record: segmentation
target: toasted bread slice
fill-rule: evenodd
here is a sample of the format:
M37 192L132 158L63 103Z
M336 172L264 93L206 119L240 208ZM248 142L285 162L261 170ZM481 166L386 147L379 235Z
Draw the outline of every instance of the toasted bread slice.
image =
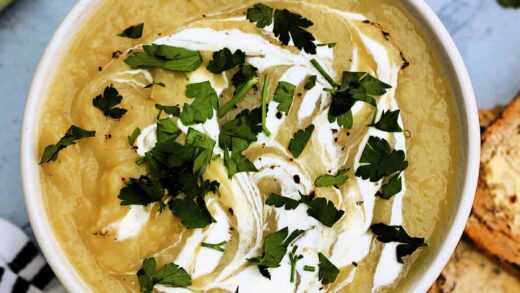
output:
M520 97L516 97L504 111L501 116L482 133L482 149L479 182L472 213L465 231L468 236L479 246L490 254L499 258L512 272L520 275Z
M455 252L450 261L438 279L427 293L446 293L450 292L463 293L491 292L496 293L520 292L520 280L502 269L498 264L490 259L477 249L468 240L462 240L459 244Z

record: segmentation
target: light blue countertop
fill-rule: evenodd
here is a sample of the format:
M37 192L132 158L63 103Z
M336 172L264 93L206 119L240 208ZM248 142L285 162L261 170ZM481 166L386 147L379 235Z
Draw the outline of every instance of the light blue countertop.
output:
M0 169L0 216L10 220L29 231L29 227L24 205L21 186L19 159L19 146L21 122L25 99L36 66L52 34L66 14L76 2L75 0L15 0L13 4L0 13L0 97L2 101L0 108ZM494 0L427 0L438 14L454 38L468 66L476 92L479 107L491 107L498 103L507 103L520 89L520 26L518 22L520 15L520 10L509 10L501 8Z

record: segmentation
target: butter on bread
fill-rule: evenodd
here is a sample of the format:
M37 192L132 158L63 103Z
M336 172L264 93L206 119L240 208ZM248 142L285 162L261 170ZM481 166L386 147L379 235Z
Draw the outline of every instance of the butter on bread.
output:
M498 258L511 272L520 275L520 95L507 106L501 116L488 127L484 131L482 135L482 144L481 163L478 187L472 213L465 230L466 234L480 247L490 254ZM492 119L492 115L488 112L484 116Z

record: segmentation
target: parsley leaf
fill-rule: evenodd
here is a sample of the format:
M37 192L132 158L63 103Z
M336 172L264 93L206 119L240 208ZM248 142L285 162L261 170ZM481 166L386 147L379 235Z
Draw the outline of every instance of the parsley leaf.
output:
M339 210L334 206L333 202L321 197L319 198L311 198L307 196L302 195L302 202L303 202L310 207L307 211L308 215L316 219L324 225L328 227L332 227L344 214L346 212Z
M199 68L202 63L202 58L199 52L177 47L171 47L173 46L151 44L143 46L143 51L135 52L124 60L124 62L133 68L137 68L158 67L167 70L183 72L190 72Z
M403 131L398 122L400 111L401 110L398 110L394 111L383 111L382 115L379 121L378 122L371 125L372 126L380 130L388 132L401 132Z
M295 133L289 144L289 150L296 159L300 156L311 137L314 131L315 127L312 123L310 126L309 126L304 130L300 130Z
M258 72L257 74L258 69L253 66L248 64L245 64L241 66L238 72L234 74L233 79L232 77L232 82L236 89L240 88L250 80L253 78L258 76Z
M337 186L344 184L348 179L348 177L346 174L348 171L348 169L342 169L338 171L338 172L335 176L327 174L321 176L316 179L314 183L316 187Z
M203 198L202 197L192 198L187 197L183 199L177 198L169 202L169 207L175 216L180 219L183 225L190 229L203 228L211 224L216 222L210 213Z
M136 140L139 136L141 133L141 131L139 127L136 127L133 132L129 137L128 135L128 141L130 146L133 146Z
M402 188L402 180L399 172L398 174L394 175L387 183L382 186L381 190L377 192L376 196L380 197L384 199L389 199L400 192L401 192Z
M146 175L144 175L139 178L140 179L130 178L125 187L122 188L118 197L121 201L121 205L125 206L128 205L143 205L145 206L151 203L160 201L165 194L165 190L161 186L160 182Z
M278 194L271 193L269 197L266 201L265 204L270 206L274 206L277 208L285 207L285 210L293 210L297 208L301 202L297 200L290 198L278 195Z
M207 166L211 160L213 155L213 150L216 143L212 138L200 132L190 128L186 137L186 144L195 149L194 150L193 173L202 176L206 170Z
M116 88L115 89L112 85L105 88L103 94L99 95L93 99L93 106L101 110L106 117L110 117L116 119L120 119L127 111L126 109L114 107L119 104L120 104L123 98L119 93Z
M381 223L371 225L370 229L377 237L378 241L385 243L396 242L400 243L396 249L397 258L398 262L403 263L403 257L410 255L414 252L419 248L428 245L424 242L424 238L414 237L409 236L408 234L402 226L389 226Z
M45 148L39 163L41 165L52 161L56 161L58 157L59 152L64 149L71 145L75 144L77 140L85 138L94 137L96 132L92 131L85 130L79 127L72 125L67 131L63 137L54 145L49 145Z
M223 117L234 107L243 100L243 99L246 95L252 88L256 86L259 80L256 76L250 79L236 90L235 94L232 99L222 106L219 110L219 117Z
M123 37L134 39L138 39L142 37L142 33L144 28L144 23L139 23L141 24L133 25L125 29L122 33L118 34L118 36Z
M157 130L156 128L157 140L159 142L164 141L170 139L174 139L178 137L181 131L180 130L174 122L169 118L165 118L160 120L157 122Z
M214 110L218 109L218 98L217 94L209 81L204 81L206 82L191 84L187 85L185 94L188 98L195 99L191 104L185 104L180 115L180 118L184 125L190 125L199 123L203 123L207 120L212 118L214 114Z
M256 141L258 133L262 130L261 121L261 110L257 108L252 111L244 110L235 117L235 119L223 125L219 137L219 144L222 149L224 149L224 161L228 171L229 178L231 178L234 174L242 172L256 172L257 170L253 163L241 154L249 147L251 143Z
M275 92L273 99L274 101L279 103L277 110L287 114L289 111L293 101L293 97L295 92L296 86L290 83L284 81L280 81Z
M301 230L295 230L289 236L288 228L286 227L271 234L266 237L263 246L263 252L261 256L256 257L248 259L248 261L267 268L274 268L279 267L282 260L287 252L288 246L297 238L305 232Z
M317 80L317 76L315 75L313 75L308 77L304 87L305 90L310 90L314 88L316 84Z
M219 74L236 66L244 64L245 60L245 53L240 50L236 50L233 54L227 47L221 50L213 53L213 58L208 64L207 68L211 73Z
M502 6L508 8L519 8L520 6L520 0L498 0L498 3Z
M160 117L161 113L164 112L175 117L179 117L181 112L179 107L177 106L166 106L158 104L155 104L155 108L160 111L158 117Z
M204 242L201 243L201 246L207 248L215 250L220 252L224 252L225 251L223 247L224 246L227 244L227 241L225 241L215 244L208 243Z
M408 166L408 161L405 160L405 153L401 150L391 150L389 143L385 139L371 136L368 141L363 151L360 161L361 166L356 170L356 176L360 177L365 180L369 178L372 182L376 182L386 176L392 175L393 173L405 170Z
M265 204L270 206L274 206L278 208L285 207L285 210L293 210L297 208L301 203L306 204L309 208L307 211L308 215L314 218L327 227L331 227L343 216L345 212L340 210L336 209L333 203L324 198L311 198L310 196L302 195L299 201L294 199L282 196L272 193L266 201Z
M154 257L143 260L141 269L137 272L137 276L139 281L140 288L140 292L145 293L152 293L153 287L157 284L165 285L173 287L186 287L191 285L192 283L191 277L188 274L184 269L175 264L168 264L162 268L162 269L155 273L154 272L156 268L156 261Z
M258 3L253 6L253 7L248 9L247 12L247 19L251 22L256 22L257 27L262 28L266 27L272 24L273 20L273 9L270 7L260 3Z
M334 282L339 274L340 272L338 268L331 262L321 253L318 253L319 260L319 264L318 266L319 270L318 272L319 280L323 283L321 284L326 285Z
M290 12L291 11L285 9L283 10L276 10L274 14L274 26L273 31L275 36L279 38L283 45L288 45L291 38L294 44L299 50L303 50L307 53L312 54L316 54L316 50L315 37L305 29L313 25L313 22L305 18L298 14Z

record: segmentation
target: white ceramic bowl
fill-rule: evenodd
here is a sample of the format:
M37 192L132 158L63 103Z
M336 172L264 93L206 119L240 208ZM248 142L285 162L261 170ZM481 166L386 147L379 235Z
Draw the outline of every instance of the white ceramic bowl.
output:
M442 244L437 247L432 258L422 271L415 273L416 277L406 281L403 290L410 292L426 292L445 266L459 241L471 210L477 183L480 151L480 134L477 109L474 93L468 73L460 54L448 32L431 8L422 0L400 0L422 29L443 62L455 95L463 135L461 148L462 160L462 173L461 192L457 202L449 203L456 207L449 215L451 224L441 234ZM93 290L84 282L66 257L55 236L48 220L42 197L37 149L39 134L39 122L42 106L50 85L49 77L53 77L59 63L74 35L89 18L91 13L102 0L81 0L69 14L55 33L42 58L35 75L26 104L21 137L21 166L26 205L34 232L40 246L51 267L66 288L71 292L89 292Z

